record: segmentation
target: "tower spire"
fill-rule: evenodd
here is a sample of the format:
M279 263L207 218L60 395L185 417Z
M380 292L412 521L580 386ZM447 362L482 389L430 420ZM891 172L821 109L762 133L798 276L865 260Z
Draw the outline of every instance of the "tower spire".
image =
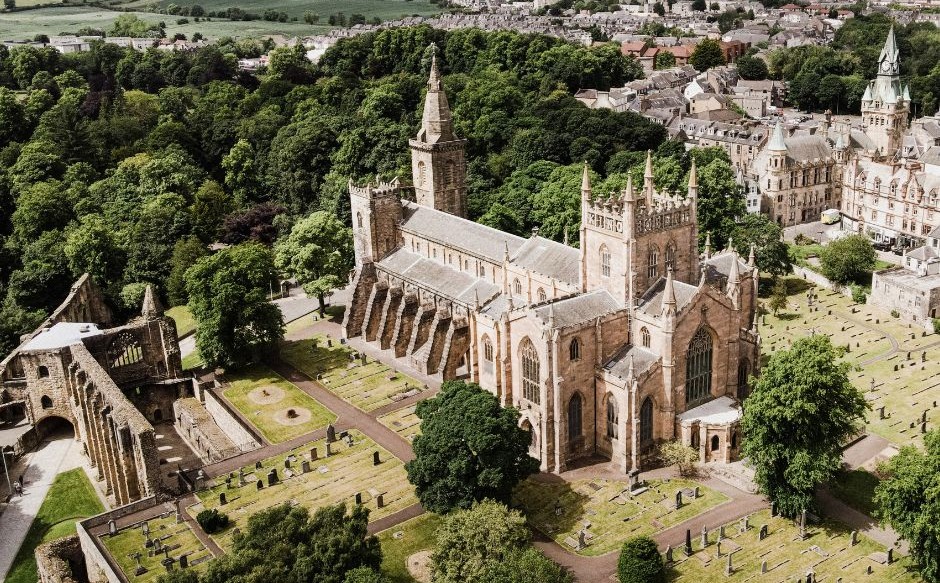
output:
M698 186L696 161L693 156L688 180L687 193L689 199L694 201L697 197Z
M888 76L895 77L899 75L900 71L900 57L894 30L894 25L892 24L878 60L879 65L878 76Z
M675 292L672 267L671 266L667 269L667 273L662 300L661 315L665 316L670 315L675 315L677 311L677 302Z
M583 167L581 189L582 198L586 200L591 200L592 188L590 178L589 166L585 160Z
M452 141L456 139L453 133L451 113L446 95L441 86L440 74L436 58L437 50L436 45L432 44L432 58L422 119L422 129L417 139L430 143L435 143L445 141Z
M651 150L648 150L645 166L644 175L644 193L646 200L647 207L651 209L653 202L653 195L654 191L653 178L653 168L652 163Z
M783 125L779 118L774 127L767 150L779 152L788 150L785 141Z

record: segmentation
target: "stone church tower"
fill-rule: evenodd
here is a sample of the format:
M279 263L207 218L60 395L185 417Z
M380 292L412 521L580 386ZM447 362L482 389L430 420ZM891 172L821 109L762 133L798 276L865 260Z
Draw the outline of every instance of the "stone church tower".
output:
M900 55L892 26L879 57L877 78L869 83L861 101L861 110L865 132L872 141L875 151L885 156L894 156L901 144L901 136L908 128L908 121L910 102L909 88L901 86L900 77Z
M432 58L431 68L421 127L415 139L409 141L412 158L412 170L417 204L443 211L463 218L467 216L465 141L454 134L450 110L446 95L442 88L435 54Z

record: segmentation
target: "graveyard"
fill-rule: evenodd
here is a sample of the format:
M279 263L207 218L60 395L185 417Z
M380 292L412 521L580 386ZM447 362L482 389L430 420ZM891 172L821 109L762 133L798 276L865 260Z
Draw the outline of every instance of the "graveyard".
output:
M361 354L338 340L321 333L308 339L286 342L282 345L281 358L313 379L344 400L364 411L371 411L424 391L423 385L416 380L378 361Z
M390 412L377 418L377 420L390 429L394 431L409 442L413 441L414 437L420 434L420 425L421 421L415 413L416 405L409 405L409 406Z
M277 443L289 440L323 427L336 419L335 415L318 402L297 387L266 367L257 365L244 372L228 377L229 385L223 390L223 395L270 442Z
M231 521L229 527L212 536L223 549L230 550L234 529L244 527L249 516L268 507L287 502L303 505L312 511L319 507L344 502L350 505L360 502L370 509L370 522L404 509L417 502L413 487L408 483L402 462L357 431L350 431L346 437L338 433L335 441L328 444L325 438L244 467L227 475L216 477L210 487L197 493L199 501L186 509L194 518L201 510L215 508L227 514Z
M189 569L197 569L204 568L208 560L212 559L212 555L199 540L185 521L178 521L175 512L166 512L156 518L127 526L121 529L113 536L107 533L100 536L101 543L105 546L128 580L143 583L154 581L162 574L166 574L166 568L162 562L168 558L179 560L184 556Z
M633 487L626 481L601 479L576 481L571 483L530 478L518 486L513 501L523 508L530 525L553 539L568 551L589 556L601 555L618 549L625 540L633 536L647 536L685 521L727 501L727 496L689 480L681 479L652 479Z
M440 526L442 519L438 514L426 513L420 516L402 523L382 532L377 535L381 543L383 554L381 570L389 583L412 583L416 580L409 575L406 562L411 555L421 551L430 550L435 544L436 529Z
M920 443L922 433L938 426L940 394L940 337L895 318L891 314L873 306L857 304L839 292L811 287L815 295L812 307L808 307L807 290L798 278L788 278L797 284L789 286L794 293L788 297L787 305L775 316L769 313L762 317L759 329L765 355L788 348L795 339L815 333L826 334L831 338L833 345L847 350L844 358L856 367L848 376L865 395L871 406L868 416L868 430L899 446L911 443Z
M914 573L908 571L908 559L889 552L884 547L837 523L827 522L815 524L808 518L802 536L799 522L772 515L768 509L708 532L687 533L687 541L691 542L692 556L687 556L684 545L667 551L667 559L672 556L670 582L731 581L765 581L769 582L804 581L836 582L879 581L917 582L922 580Z

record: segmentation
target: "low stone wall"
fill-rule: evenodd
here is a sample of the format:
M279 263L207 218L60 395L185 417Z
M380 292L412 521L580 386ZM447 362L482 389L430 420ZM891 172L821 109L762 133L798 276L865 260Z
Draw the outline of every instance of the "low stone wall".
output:
M264 441L232 411L226 401L215 393L215 389L208 389L203 391L205 409L219 427L242 452L249 451L260 448Z
M79 538L77 534L51 541L41 545L35 549L34 554L37 564L39 579L40 583L77 583L84 579L85 569L85 562Z

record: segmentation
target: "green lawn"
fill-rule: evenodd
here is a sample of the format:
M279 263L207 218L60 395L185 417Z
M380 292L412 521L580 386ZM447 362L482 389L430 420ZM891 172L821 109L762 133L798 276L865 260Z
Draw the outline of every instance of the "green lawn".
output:
M858 469L842 473L830 484L830 491L838 498L850 506L872 517L875 510L873 498L875 489L880 481L874 474L862 469Z
M39 510L16 557L6 580L7 583L36 583L38 576L33 550L42 543L75 534L75 522L103 512L104 508L83 470L79 468L63 473L57 476Z
M740 521L725 525L725 539L719 556L714 531L709 538L709 545L702 550L700 536L693 536L693 554L688 558L679 548L673 551L674 565L669 571L669 581L698 582L728 581L732 583L745 581L776 582L802 581L809 569L815 572L815 581L834 582L840 577L842 581L853 582L867 581L920 583L922 579L909 569L910 561L895 554L896 561L890 565L878 563L869 557L872 553L885 551L884 547L860 535L857 544L852 546L849 539L851 529L840 524L829 522L808 527L806 540L798 539L798 528L793 521L779 517L770 518L768 510L750 515L748 531L740 533ZM733 572L727 577L725 571L729 551L731 555ZM759 540L760 527L766 524L768 529L767 539ZM766 561L767 574L760 576L761 561ZM868 567L872 567L872 574L867 574Z
M325 426L336 419L336 415L297 387L262 365L257 365L241 373L228 375L229 386L222 391L225 398L245 416L270 442L275 443L286 441ZM296 417L291 418L287 412L294 410Z
M411 405L404 408L388 413L377 418L377 420L409 441L413 441L414 437L420 433L420 426L421 420L415 413L416 405Z
M427 513L400 524L378 534L382 549L383 558L381 570L387 579L388 583L415 583L415 579L409 574L406 564L408 557L419 551L432 548L436 542L436 532L442 521L441 516L431 513Z
M195 331L196 327L196 323L192 314L187 305L183 305L173 307L166 311L167 315L173 318L176 324L177 334L181 338Z
M212 536L223 549L230 548L234 529L243 528L249 516L266 508L289 501L299 503L312 510L324 506L344 502L352 506L356 492L362 493L362 503L370 509L370 521L401 510L418 502L413 488L408 482L403 462L357 431L351 431L354 441L352 448L343 441L332 443L333 455L325 459L325 440L311 442L284 454L263 460L260 471L253 465L244 467L246 481L244 486L239 486L237 470L230 486L226 486L224 479L217 479L214 487L198 492L200 501L187 509L193 517L204 508L216 508L228 514L232 522L228 528ZM268 487L267 475L272 468L277 470L279 482ZM318 451L318 460L310 461L310 450L315 446ZM373 454L379 452L381 463L377 466L373 465ZM303 460L310 462L310 471L302 473ZM223 507L220 503L219 494L225 492L227 500ZM377 494L383 495L383 507L378 509ZM285 468L285 459L294 458L290 469ZM258 491L256 483L261 478L264 488Z
M174 3L182 7L199 4L208 12L227 10L230 6L239 6L243 11L262 14L266 8L285 12L290 16L302 19L305 12L312 12L320 15L320 23L326 24L328 15L341 12L348 16L355 14L362 14L368 19L376 17L382 20L392 20L411 15L432 15L441 12L440 8L426 0L249 0L243 0L235 5L229 0L182 0ZM175 2L167 0L132 0L123 6L150 11L155 5L164 8Z
M166 557L162 552L150 557L145 545L147 537L143 534L142 525L132 525L121 530L113 537L106 534L99 538L128 579L136 583L145 583L157 580L160 575L167 572L160 562ZM192 568L198 570L204 569L211 554L192 531L186 522L177 523L174 512L168 512L147 522L151 539L160 538L163 544L171 549L169 556L176 559L185 554L190 564L198 563ZM137 563L134 557L138 552L141 556L140 562L148 570L140 576L135 575Z
M530 478L519 485L512 500L523 507L530 525L552 538L568 550L574 551L565 541L569 537L576 540L580 529L587 529L589 544L579 554L597 556L618 549L625 540L633 536L646 536L685 521L729 500L722 494L686 479L648 480L648 491L632 497L626 493L627 481L600 479L548 483ZM685 496L682 508L674 509L675 492L681 489L693 489L698 486L699 498Z
M420 390L424 387L417 380L396 371L381 362L368 358L364 366L360 360L350 361L350 356L354 351L334 338L331 346L327 346L328 338L322 335L318 335L311 339L285 342L281 349L281 358L310 377L319 380L329 390L353 405L365 411L369 411L395 402L394 396L412 390Z
M186 356L182 358L182 366L184 370L191 370L199 367L203 365L203 360L197 348L195 350Z

